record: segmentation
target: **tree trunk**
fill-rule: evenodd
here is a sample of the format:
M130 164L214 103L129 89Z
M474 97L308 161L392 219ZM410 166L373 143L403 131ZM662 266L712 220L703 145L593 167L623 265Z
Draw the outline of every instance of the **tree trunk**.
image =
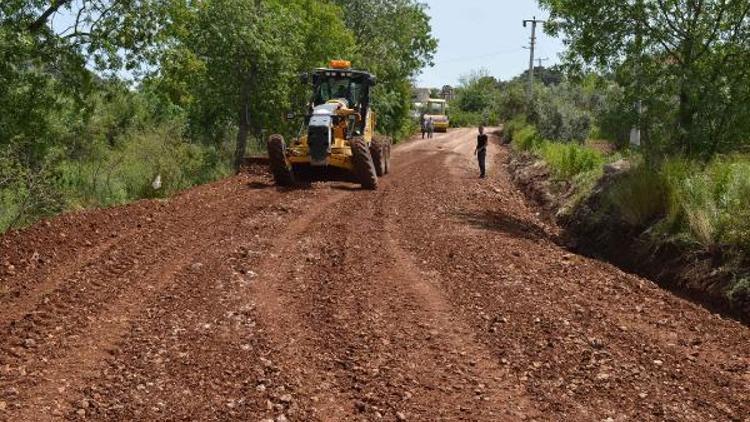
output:
M237 174L239 172L244 160L246 150L248 134L250 129L249 106L250 94L249 81L245 81L241 89L240 100L237 140L234 161L234 169Z
M687 85L689 82L684 80L681 87L679 97L678 119L679 131L679 139L682 149L688 156L692 156L693 152L692 138L693 136L693 115L692 106Z

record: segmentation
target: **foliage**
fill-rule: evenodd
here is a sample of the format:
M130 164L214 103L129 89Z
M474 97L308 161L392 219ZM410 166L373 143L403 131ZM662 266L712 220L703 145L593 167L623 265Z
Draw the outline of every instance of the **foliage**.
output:
M464 76L460 79L460 84L456 91L456 99L453 104L459 109L464 111L478 113L485 112L494 105L498 91L498 81L485 70L481 70Z
M489 118L478 112L470 112L455 108L450 110L450 123L452 127L477 127L480 125L494 125L496 119L491 122Z
M615 2L603 0L540 0L540 4L550 11L550 23L545 27L552 35L565 35L569 43L568 64L574 69L591 64L606 72L611 72L624 90L624 103L633 105L637 100L642 100L644 113L641 121L644 145L651 159L657 159L665 153L679 153L693 158L710 159L715 153L746 149L750 130L750 74L748 64L750 49L747 39L750 34L750 8L746 2L672 0L668 1L640 0L632 2Z
M582 82L565 79L561 74L548 84L538 83L534 84L534 101L530 105L526 91L527 81L520 76L508 81L498 81L483 70L479 70L462 77L460 86L456 90L456 97L452 103L452 120L455 126L462 126L484 124L495 125L503 121L508 121L524 114L530 123L534 124L542 138L559 141L583 141L588 138L597 118L606 109L611 83L595 75L588 75Z
M537 146L538 153L551 168L556 178L562 180L570 180L581 174L593 171L600 170L605 161L601 153L591 148L574 143L563 143L546 141Z
M519 114L504 123L503 134L504 137L507 142L511 142L515 141L515 134L520 130L529 125L528 124L525 116Z
M536 151L538 147L543 141L534 126L525 124L519 126L515 126L508 129L512 139L514 148L520 151Z
M411 88L410 79L416 76L421 69L432 64L432 60L437 47L437 41L431 34L430 20L424 4L415 0L377 0L363 1L333 0L342 9L345 25L353 32L356 42L356 51L352 58L357 65L374 73L380 82L375 91L374 109L380 115L378 129L393 136L406 131L411 124Z
M609 203L616 208L625 222L635 227L645 228L651 226L655 228L658 236L682 241L705 250L715 250L723 246L750 253L750 214L746 205L750 199L750 160L743 156L719 157L705 166L693 161L680 158L669 159L656 168L641 164L616 181L608 192Z
M301 72L325 65L330 58L351 58L357 67L373 71L380 79L374 98L380 129L399 136L414 130L409 117L410 79L431 62L436 46L424 5L414 0L382 0L367 2L304 0L148 0L126 1L100 0L11 0L0 3L0 230L25 225L38 218L73 208L117 204L145 197L166 196L184 188L225 176L229 168L231 144L236 142L235 163L240 163L247 138L253 139L251 150L258 151L264 138L273 131L291 135L297 127L281 118L287 111L304 106L309 94L296 76ZM158 175L162 186L155 190L151 184Z
M583 141L587 139L592 126L592 114L590 104L581 104L590 102L588 98L584 98L579 89L569 84L563 84L553 87L538 90L531 114L532 118L543 138L567 142L574 141Z
M610 205L615 207L623 221L633 227L642 229L664 217L667 212L669 193L665 178L661 173L644 165L640 165L618 180L607 193L607 199Z
M666 223L671 233L680 234L707 249L711 249L721 245L735 245L750 253L750 214L747 205L750 200L750 160L745 156L720 157L703 167L688 161L677 159L664 163L664 172L669 183L670 195L670 205Z

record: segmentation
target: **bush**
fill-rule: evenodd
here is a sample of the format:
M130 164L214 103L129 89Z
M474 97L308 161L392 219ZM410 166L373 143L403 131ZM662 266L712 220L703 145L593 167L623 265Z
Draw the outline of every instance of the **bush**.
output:
M533 126L527 125L516 129L512 134L513 144L516 150L523 151L534 151L543 140L538 135L536 130Z
M19 159L19 155L24 155L13 148L9 148L0 154L0 232L29 224L39 218L54 214L63 209L65 202L55 184L55 174L52 170L53 154L47 156L33 168L25 165Z
M637 167L615 182L608 193L607 197L608 203L616 208L624 222L634 227L644 227L666 215L668 206L668 187L662 174L645 166L645 164Z
M474 127L479 126L482 122L482 117L481 113L465 111L455 108L456 109L451 109L450 116L449 116L451 127Z
M585 141L588 137L593 125L592 111L600 106L601 101L597 95L586 92L580 87L566 82L560 85L538 90L533 106L532 121L543 138L555 141Z
M673 232L680 233L708 249L721 245L734 245L750 253L750 212L747 206L750 201L750 158L739 156L716 159L702 169L698 164L679 159L669 160L664 165L664 170L670 189L670 208L667 223Z
M603 156L599 151L574 143L561 143L545 141L540 144L537 148L540 155L554 172L556 178L563 180L570 180L581 174L593 171L597 171L601 169L605 161Z
M528 125L525 116L517 116L512 119L506 122L503 127L503 134L507 142L513 142L515 133L524 127Z

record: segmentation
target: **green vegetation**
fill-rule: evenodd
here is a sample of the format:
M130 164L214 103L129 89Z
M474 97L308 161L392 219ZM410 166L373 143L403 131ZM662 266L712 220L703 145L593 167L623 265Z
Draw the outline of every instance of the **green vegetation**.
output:
M750 45L747 41L750 30L750 10L746 2L672 0L668 1L642 0L615 2L604 0L539 0L540 5L550 12L549 24L545 26L548 33L565 37L568 42L567 65L572 70L594 69L611 77L621 89L617 115L629 127L639 121L633 105L637 100L642 102L644 112L640 120L647 160L657 160L665 155L681 155L688 158L709 161L716 153L728 153L747 148L750 135L750 73L739 69L747 69Z
M657 219L665 216L669 201L668 188L665 177L659 172L642 165L629 172L616 184L612 188L608 194L608 200L618 211L623 221L630 226L640 228L646 227Z
M270 132L294 136L301 122L284 120L284 112L301 110L308 97L297 76L300 72L326 65L329 59L344 58L375 73L379 81L374 101L380 131L399 137L413 129L409 114L412 77L431 62L436 46L424 5L415 0L380 0L361 2L338 0L140 0L136 2L105 0L68 1L12 0L0 3L0 231L32 223L39 218L70 209L118 204L142 198L165 197L190 186L224 177L237 167L247 150L259 151Z
M540 155L553 170L556 178L565 180L569 180L581 174L600 170L604 162L604 158L600 152L584 146L574 143L543 142L537 149Z
M715 250L724 247L740 250L746 254L750 254L750 210L747 206L750 202L750 160L745 156L718 157L704 167L682 160L669 161L662 167L669 192L669 205L667 211L666 226L669 233L678 234L707 250Z
M571 213L593 193L604 196L603 209L594 210L593 214L618 219L616 224L651 241L655 248L668 243L685 252L718 257L712 264L737 275L725 294L731 298L749 297L750 249L750 156L750 72L744 71L750 64L750 10L745 2L637 0L625 3L600 0L538 0L551 15L544 29L551 34L565 38L569 47L561 65L550 68L536 67L532 100L526 91L528 72L508 81L497 80L484 71L471 73L462 80L452 107L454 125L504 124L505 137L516 151L534 155L546 163L554 180L568 196L572 185L575 191L562 208ZM634 148L629 146L630 131L639 126L642 145ZM627 163L606 176L602 166L625 158Z

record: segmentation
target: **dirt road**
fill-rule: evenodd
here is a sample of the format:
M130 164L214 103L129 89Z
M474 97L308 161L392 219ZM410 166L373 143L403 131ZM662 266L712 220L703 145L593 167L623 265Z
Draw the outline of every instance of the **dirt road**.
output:
M503 164L508 151L492 144L490 179L479 181L472 157L474 131L458 130L429 141L415 141L395 148L392 173L377 192L362 191L346 183L317 183L308 188L278 191L265 175L245 175L194 189L168 201L145 201L125 207L68 215L1 238L0 250L0 420L138 420L349 421L353 420L466 421L568 420L577 421L750 421L750 330L658 289L652 282L623 273L612 266L569 253L556 244L556 229L545 224L512 186Z

